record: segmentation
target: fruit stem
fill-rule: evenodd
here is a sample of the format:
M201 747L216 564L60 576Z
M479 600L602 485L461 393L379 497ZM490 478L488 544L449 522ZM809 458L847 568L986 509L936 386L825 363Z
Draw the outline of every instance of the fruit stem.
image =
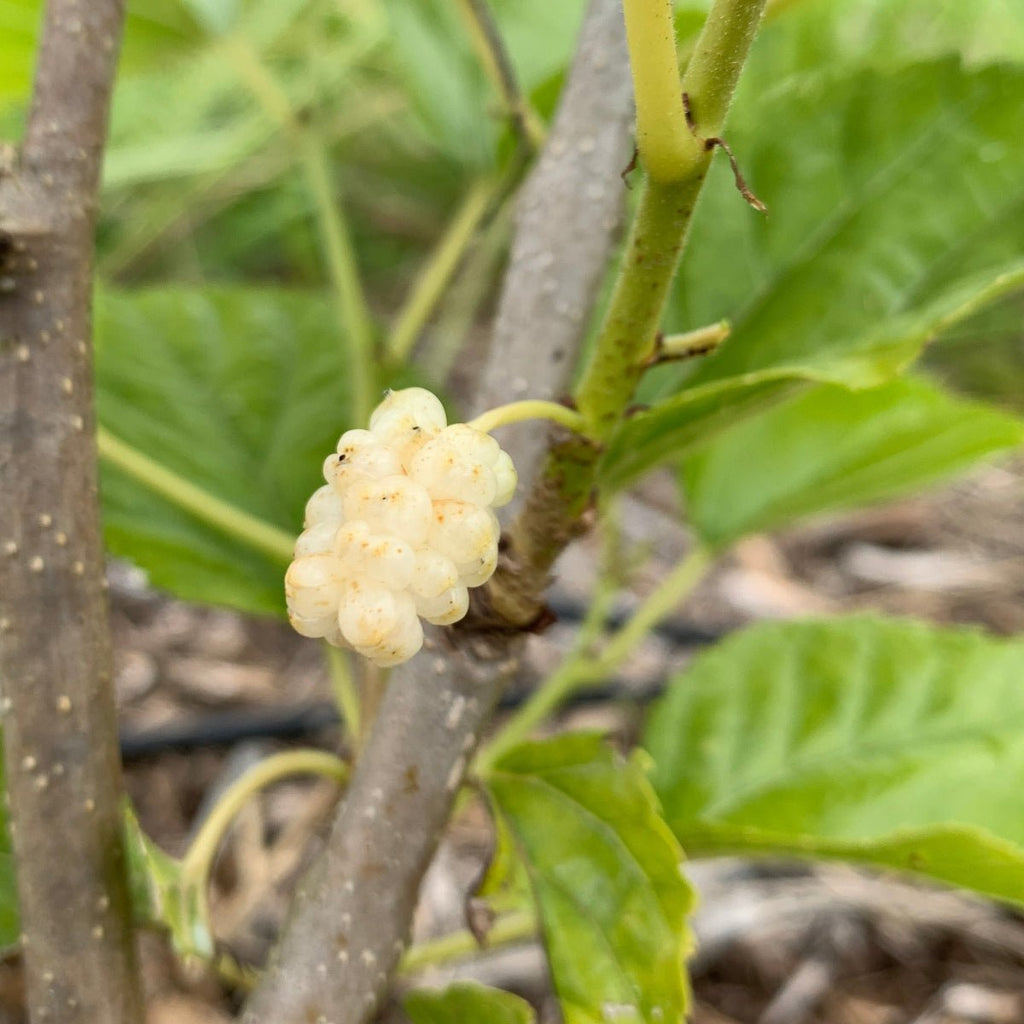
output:
M325 642L333 696L337 707L341 715L345 731L354 748L358 748L361 734L361 705L358 689L352 676L352 665L349 653Z
M490 409L466 424L486 434L500 427L532 419L547 419L560 424L577 433L582 433L585 423L584 418L575 410L555 402L543 400L522 400Z

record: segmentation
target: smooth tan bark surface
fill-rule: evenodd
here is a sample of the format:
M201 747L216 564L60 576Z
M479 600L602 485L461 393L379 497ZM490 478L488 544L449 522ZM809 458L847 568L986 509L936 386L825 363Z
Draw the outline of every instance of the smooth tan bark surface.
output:
M121 785L97 491L92 394L90 302L95 202L124 9L116 0L77 3L55 0L48 5L26 137L0 176L0 523L0 661L6 771L18 876L29 1011L33 1022L58 1021L73 1024L137 1024L143 1017L135 963L120 814Z

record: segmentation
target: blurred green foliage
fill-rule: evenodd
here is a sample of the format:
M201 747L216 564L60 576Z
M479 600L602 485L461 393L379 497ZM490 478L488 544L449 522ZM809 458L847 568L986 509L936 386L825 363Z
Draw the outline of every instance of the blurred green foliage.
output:
M372 293L385 300L405 282L470 180L494 168L502 129L497 97L487 84L455 5L441 0L280 0L256 0L251 3L142 0L131 7L106 159L99 267L104 279L120 283L268 278L293 284L319 285L325 281L316 246L314 213L298 167L294 136L274 106L273 88L279 90L301 128L328 144L356 233L360 259ZM525 90L542 87L563 69L583 9L580 0L556 4L539 0L505 1L494 8ZM0 102L8 116L26 100L39 4L23 0L5 0L0 6Z
M228 43L244 42L284 93L297 116L328 143L356 234L361 265L382 311L394 302L470 181L496 164L502 130L497 96L486 80L454 3L428 0L132 0L106 164L100 267L106 280L124 283L269 278L293 284L322 284L312 209L297 168L294 141L270 109ZM835 0L776 0L777 13L764 28L741 86L736 115L801 76L839 68L898 67L955 52L974 64L1003 60L1024 61L1024 12L1011 0L985 0L968 6L955 0L869 0L853 5ZM492 6L523 88L550 110L552 89L569 59L584 0L494 0ZM27 96L39 15L39 0L1 0L0 5L0 107L9 126ZM693 30L706 3L679 3L680 25Z
M136 0L131 3L106 159L99 240L98 386L101 421L115 436L219 498L282 529L297 530L302 499L333 436L347 427L352 348L346 348L344 296L322 248L325 205L308 178L311 146L328 159L333 196L382 348L418 275L470 189L491 188L485 214L426 333L425 363L441 372L468 340L495 293L515 185L527 165L458 3L441 0ZM621 487L656 462L707 446L720 430L764 411L815 380L875 388L906 367L941 325L957 323L929 360L955 386L1013 403L1024 362L1019 297L1012 296L966 320L950 311L989 293L991 279L1024 250L1024 142L1017 128L1024 59L1024 5L1007 0L862 0L774 0L741 85L727 133L750 183L771 208L767 222L741 203L723 156L715 161L665 322L683 331L727 316L734 336L712 357L650 373L640 398L660 405L628 422L606 465L605 482ZM179 594L254 610L281 611L278 567L107 467L105 478L107 541ZM551 117L585 1L493 0L490 5L523 91L542 119ZM0 121L14 132L24 113L40 5L29 0L0 0ZM684 52L708 4L676 4ZM383 355L372 376L382 385L408 379L397 358Z
M141 452L158 453L161 465L230 504L294 535L301 529L303 507L311 492L321 484L320 466L333 445L349 399L342 350L331 342L330 304L324 297L236 287L176 288L100 294L96 309L98 416ZM103 465L105 539L112 552L139 560L154 583L187 599L230 605L253 613L282 613L282 565L272 557L229 537L143 487L114 466Z

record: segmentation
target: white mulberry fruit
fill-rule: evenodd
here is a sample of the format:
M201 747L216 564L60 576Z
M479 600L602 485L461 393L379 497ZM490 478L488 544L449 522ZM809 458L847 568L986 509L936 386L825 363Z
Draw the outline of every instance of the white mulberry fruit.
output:
M369 428L346 431L322 466L325 483L307 503L303 530L295 544L295 558L286 574L285 589L290 621L299 633L353 649L382 667L408 661L423 643L421 618L436 625L448 625L465 617L469 603L468 588L485 584L496 568L500 527L492 509L510 501L517 482L512 460L491 437L467 424L447 425L442 403L426 389L411 388L390 392L370 417Z

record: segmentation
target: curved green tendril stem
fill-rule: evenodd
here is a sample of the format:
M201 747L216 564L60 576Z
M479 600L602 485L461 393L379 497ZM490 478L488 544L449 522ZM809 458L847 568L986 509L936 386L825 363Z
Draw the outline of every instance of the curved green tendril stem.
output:
M241 776L223 793L202 825L181 862L180 880L182 892L195 892L205 918L206 912L206 894L210 873L219 847L239 811L259 791L287 776L307 774L321 775L343 785L348 781L349 766L333 754L315 750L296 750L274 755L255 765Z

